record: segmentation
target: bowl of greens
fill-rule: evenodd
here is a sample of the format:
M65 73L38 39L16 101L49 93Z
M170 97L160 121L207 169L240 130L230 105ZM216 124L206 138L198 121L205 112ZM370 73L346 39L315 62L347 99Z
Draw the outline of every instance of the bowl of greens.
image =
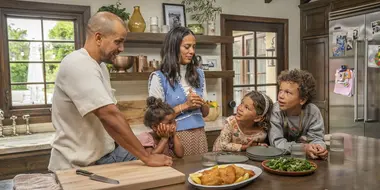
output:
M271 160L266 160L262 162L262 166L264 170L270 173L281 175L296 176L308 175L313 173L317 168L317 165L313 162L303 159L294 158L290 157L278 157L280 158L269 159Z

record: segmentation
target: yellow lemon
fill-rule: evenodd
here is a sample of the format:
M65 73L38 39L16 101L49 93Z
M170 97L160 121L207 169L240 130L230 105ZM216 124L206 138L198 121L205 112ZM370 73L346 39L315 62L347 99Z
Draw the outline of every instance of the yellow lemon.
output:
M190 175L190 177L195 183L200 184L201 184L201 181L199 177L193 176Z
M249 178L249 174L247 173L245 173L243 177L243 181L248 179Z
M238 178L234 183L238 183L244 180L243 176L242 176Z
M190 177L194 176L195 177L201 177L202 175L202 173L194 173L190 174Z

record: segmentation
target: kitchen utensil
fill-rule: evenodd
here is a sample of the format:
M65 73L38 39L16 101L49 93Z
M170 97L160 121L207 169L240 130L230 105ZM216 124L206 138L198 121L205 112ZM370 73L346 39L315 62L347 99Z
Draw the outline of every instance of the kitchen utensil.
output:
M76 174L81 175L88 176L93 180L102 182L107 183L115 184L119 184L119 181L117 180L111 179L106 177L100 176L88 171L81 169L77 169L76 172Z
M138 55L137 58L138 58L137 69L138 67L137 72L144 72L144 67L148 67L147 56L142 55Z

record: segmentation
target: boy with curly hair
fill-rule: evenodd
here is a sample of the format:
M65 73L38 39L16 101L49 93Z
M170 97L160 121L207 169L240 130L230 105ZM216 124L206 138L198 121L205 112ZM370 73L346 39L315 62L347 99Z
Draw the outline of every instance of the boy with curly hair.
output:
M269 137L270 145L283 149L290 153L291 145L297 143L305 143L305 149L307 156L313 159L326 159L328 154L324 140L324 124L322 116L317 106L311 103L311 102L316 95L315 82L316 84L314 77L309 72L295 69L290 71L282 71L278 78L279 89L278 100L273 107L271 119L271 128L269 132Z

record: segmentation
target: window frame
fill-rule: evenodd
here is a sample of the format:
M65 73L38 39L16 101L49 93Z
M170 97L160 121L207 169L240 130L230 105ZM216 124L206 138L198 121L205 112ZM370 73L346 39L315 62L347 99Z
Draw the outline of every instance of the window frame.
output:
M2 29L0 31L0 76L1 80L0 85L0 107L4 112L5 119L3 124L10 124L9 116L16 115L21 120L21 116L27 114L31 115L30 123L36 123L51 122L51 104L38 105L16 106L17 107L12 106L11 93L10 68L8 51L9 51L8 47L7 30L6 22L7 16L14 16L22 18L33 18L42 19L73 20L74 22L75 38L75 49L79 49L84 45L85 39L85 27L90 17L90 6L68 5L64 4L42 3L23 1L16 1L2 0L0 7L0 25Z
M276 45L277 49L282 51L276 52L276 56L270 57L253 57L249 56L243 57L238 57L233 55L233 44L228 44L221 47L221 52L225 57L222 67L227 70L234 70L233 61L235 59L252 59L252 58L257 60L262 59L270 59L277 58L276 67L276 72L278 76L282 70L288 69L288 64L289 58L288 54L289 46L288 38L289 40L289 23L288 19L270 18L264 17L246 16L225 14L221 14L220 23L222 36L233 36L233 31L245 31L268 32L276 32L278 36L276 39ZM223 110L223 116L228 116L233 114L234 107L236 102L234 102L234 87L248 87L254 85L234 85L233 77L232 79L226 79L222 81L222 90L223 94L222 98L223 104L222 108ZM276 86L277 88L277 83L273 83L273 85L263 84L265 85L257 84L257 88L263 86ZM254 43L257 43L256 36L255 37ZM255 48L255 52L258 50ZM256 83L257 81L257 75L256 77ZM257 66L255 69L257 70Z

